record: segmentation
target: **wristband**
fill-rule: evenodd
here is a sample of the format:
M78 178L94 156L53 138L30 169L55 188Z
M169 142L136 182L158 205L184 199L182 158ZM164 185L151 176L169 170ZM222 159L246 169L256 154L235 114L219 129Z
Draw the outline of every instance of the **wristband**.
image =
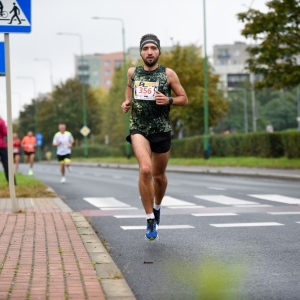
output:
M173 98L171 97L169 97L169 105L172 105L173 103Z

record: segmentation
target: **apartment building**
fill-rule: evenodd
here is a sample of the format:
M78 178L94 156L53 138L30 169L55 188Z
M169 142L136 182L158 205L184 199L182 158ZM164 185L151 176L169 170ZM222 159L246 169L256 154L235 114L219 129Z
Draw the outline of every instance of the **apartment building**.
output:
M245 69L246 61L249 57L249 53L245 49L250 46L243 42L236 42L233 44L215 45L213 48L213 65L215 72L221 76L220 80L225 87L230 87L232 88L238 86L241 82L245 81L250 80L250 76L249 71Z
M76 76L80 79L80 82L84 82L92 87L100 87L107 91L111 88L114 72L117 69L123 64L123 52L116 52L114 53L102 54L84 55L84 57L79 56L75 56L75 72ZM126 58L130 60L134 65L140 58L140 51L139 47L131 47L126 54ZM171 51L173 47L163 47L161 52Z

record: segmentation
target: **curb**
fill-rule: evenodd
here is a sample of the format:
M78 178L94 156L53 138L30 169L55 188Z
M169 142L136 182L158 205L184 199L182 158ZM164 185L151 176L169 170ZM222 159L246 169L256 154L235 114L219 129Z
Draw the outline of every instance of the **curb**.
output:
M123 276L121 272L109 254L92 227L83 215L79 212L75 212L59 198L53 198L53 200L60 209L64 212L69 212L88 254L94 267L107 300L137 300Z

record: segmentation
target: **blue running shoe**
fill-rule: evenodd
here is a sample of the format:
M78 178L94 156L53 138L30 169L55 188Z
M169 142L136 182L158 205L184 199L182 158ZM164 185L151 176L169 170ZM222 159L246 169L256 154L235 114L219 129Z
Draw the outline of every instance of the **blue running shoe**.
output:
M156 223L157 223L158 226L160 222L160 209L156 210L157 209L153 208L153 211Z
M147 219L147 225L145 239L149 241L152 241L158 239L158 234L156 228L156 223L155 219Z

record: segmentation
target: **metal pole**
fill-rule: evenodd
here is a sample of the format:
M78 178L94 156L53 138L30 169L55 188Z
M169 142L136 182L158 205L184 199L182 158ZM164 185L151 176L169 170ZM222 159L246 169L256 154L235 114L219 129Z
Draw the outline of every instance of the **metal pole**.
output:
M254 81L254 75L252 72L250 75L252 78L251 82L252 84L251 94L252 98L252 115L253 121L252 119L253 123L253 132L256 132L257 130L256 122L257 118L256 113L256 101L255 96L254 83L255 79Z
M203 0L203 10L204 30L204 136L203 134L204 142L203 140L204 148L204 158L207 159L209 158L209 137L208 128L209 124L208 117L208 111L209 107L208 106L208 63L206 47L206 2L207 1Z
M81 83L82 87L82 102L83 120L83 125L86 126L87 126L87 112L86 99L85 82L82 81ZM80 41L81 63L83 66L84 59L83 44L83 40L81 35L77 33L62 33L60 32L56 34L63 35L70 35L79 37ZM88 143L87 136L84 136L84 156L87 157L88 155Z
M12 207L13 212L19 212L18 204L15 193L14 169L13 156L13 140L12 135L13 137L12 122L12 116L11 93L11 84L10 61L10 55L9 34L5 33L5 53L6 75L6 85L7 107L7 126L8 134L7 138L8 144L8 156L9 184L10 196Z
M126 90L127 82L127 76L126 57L125 37L125 28L123 19L119 18L101 17L93 17L93 19L97 19L110 20L120 21L122 24L122 32L123 52L123 66L124 70L123 72L124 80L124 85ZM129 115L127 114L125 114L125 124L126 136L130 134L129 129ZM131 157L131 148L129 143L126 143L126 155L128 159Z
M298 132L300 132L300 85L298 85L297 90L297 97L298 103L297 101L298 110L298 114L297 118L298 124Z
M244 97L244 119L245 129L245 133L248 133L248 119L247 104L247 93L246 89L243 89Z

